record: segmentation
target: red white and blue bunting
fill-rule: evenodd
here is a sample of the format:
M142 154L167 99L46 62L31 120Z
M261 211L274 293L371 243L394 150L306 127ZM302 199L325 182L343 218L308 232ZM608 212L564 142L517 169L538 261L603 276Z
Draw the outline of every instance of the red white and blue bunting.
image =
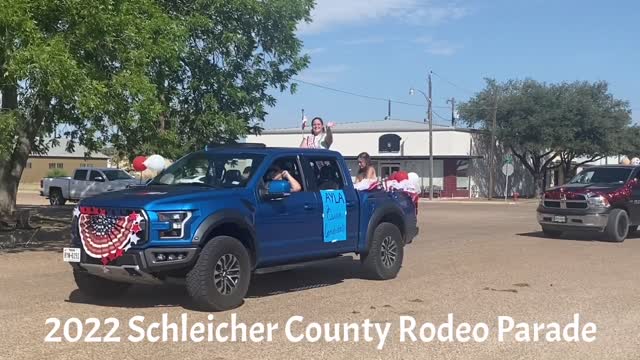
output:
M140 225L142 218L140 214L133 212L125 216L108 214L105 209L86 207L75 208L73 216L78 218L78 223L80 239L83 247L85 251L89 256L100 259L104 266L124 255L124 253L140 240L138 233L143 230Z

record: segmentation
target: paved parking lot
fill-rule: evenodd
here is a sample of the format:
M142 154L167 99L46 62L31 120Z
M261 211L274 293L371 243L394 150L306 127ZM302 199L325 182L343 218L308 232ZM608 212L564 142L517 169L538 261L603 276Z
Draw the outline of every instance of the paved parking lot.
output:
M535 204L502 205L433 203L420 205L421 234L406 250L404 266L396 280L381 282L360 279L358 263L350 259L341 259L328 264L256 277L244 305L232 311L213 314L211 322L207 314L190 310L186 293L180 285L157 288L137 287L120 301L92 303L76 291L69 267L55 249L0 254L0 358L15 359L120 358L139 359L152 357L206 359L283 358L371 359L637 359L640 352L640 291L639 287L640 239L632 238L621 244L602 242L588 235L559 239L543 239L535 222ZM137 325L162 322L165 313L170 321L179 323L181 315L186 314L190 323L217 324L234 320L245 325L278 323L271 342L245 342L219 341L150 343L148 339L138 343L126 337L139 335L128 324L136 316L144 316ZM120 323L113 336L120 336L120 343L98 343L76 342L48 343L43 340L55 326L45 323L49 317L62 320L54 336L63 336L65 320L75 316L84 323L84 336L95 326L85 320L94 316L101 322L95 336L105 336L114 326L104 320L114 317ZM451 342L419 338L421 325L430 321L436 327L448 321L447 314L452 314L454 335L458 326L465 322L481 336L480 324L486 324L489 331L486 341L460 342L461 336ZM352 323L360 326L359 339L335 342L293 342L313 322L335 324ZM591 342L554 342L554 332L535 324L557 322L563 327L574 319L574 314L579 314L579 333L588 321L596 325L595 340ZM380 326L391 324L382 349L374 326L369 327L371 337L368 342L364 332L367 322ZM416 320L415 342L407 335L401 343L401 319ZM540 329L538 341L525 342L526 335L520 322L530 325L529 338L535 340L534 328ZM514 324L503 321L504 341L499 341L499 316L512 317ZM296 316L304 317L292 327L291 339L287 337L286 324ZM76 327L70 322L68 336L75 336ZM426 326L423 336L430 336ZM311 325L310 336L316 335Z

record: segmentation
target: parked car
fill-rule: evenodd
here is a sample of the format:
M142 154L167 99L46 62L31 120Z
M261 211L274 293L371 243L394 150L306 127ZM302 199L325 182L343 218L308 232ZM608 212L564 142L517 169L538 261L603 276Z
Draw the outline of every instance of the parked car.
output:
M590 167L579 173L567 183L547 190L541 199L537 212L537 218L543 232L548 236L557 237L568 231L589 231L602 233L607 239L617 242L624 241L628 234L637 230L640 223L640 167L623 165L606 165Z
M85 198L97 195L101 193L115 191L124 189L131 185L139 183L140 182L126 172L120 169L108 168L77 168L72 177L57 177L53 178L49 177L41 179L40 186L40 195L49 199L50 205L63 205L68 201L78 201Z
M402 192L355 190L345 161L338 151L290 148L268 148L261 145L239 144L207 149L189 154L167 168L144 188L132 188L113 193L105 193L80 201L73 220L71 247L64 249L63 258L71 264L77 286L83 293L100 298L122 295L132 283L159 284L172 278L182 280L195 303L207 310L225 310L240 306L247 292L253 274L277 271L350 254L358 254L369 278L390 279L396 277L402 265L405 244L410 243L418 232L415 205L410 196ZM271 180L275 168L287 171L303 188L293 193L288 179Z

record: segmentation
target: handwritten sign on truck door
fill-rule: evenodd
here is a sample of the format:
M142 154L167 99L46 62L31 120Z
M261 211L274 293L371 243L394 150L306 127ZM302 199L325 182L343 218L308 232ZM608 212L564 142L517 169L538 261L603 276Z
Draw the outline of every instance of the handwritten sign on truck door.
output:
M325 243L329 243L341 241L346 241L346 217L347 213L346 208L346 199L343 190L320 190L323 204L323 219L324 241Z

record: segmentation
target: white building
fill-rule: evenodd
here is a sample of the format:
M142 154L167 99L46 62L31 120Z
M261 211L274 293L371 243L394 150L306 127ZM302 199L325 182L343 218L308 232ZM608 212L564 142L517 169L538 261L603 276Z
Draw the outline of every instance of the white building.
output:
M472 129L433 125L434 195L444 197L484 197L488 195L489 180L493 172L494 196L501 197L506 194L510 197L517 191L521 197L531 197L535 195L535 183L532 176L516 157L513 157L514 172L507 178L502 170L506 155L500 146L495 146L493 170L488 160L490 156L490 138L488 133ZM361 152L367 152L371 157L379 177L383 178L398 170L417 173L421 179L422 196L428 196L429 188L429 138L428 123L400 120L381 120L374 121L339 123L333 128L334 140L331 149L339 152L345 157L353 177L358 172L357 157ZM281 147L298 147L302 139L302 129L297 128L265 129L260 136L251 135L246 138L246 142L264 143L268 146ZM613 156L587 163L576 169L570 174L562 174L561 166L549 171L544 177L545 187L554 186L566 182L578 171L589 166L620 163L622 156ZM578 164L589 158L576 158L573 163ZM309 134L310 130L308 127L304 134ZM555 162L559 163L560 159L556 157Z
M361 152L367 152L371 157L379 177L383 178L395 171L401 170L416 173L420 176L423 190L427 195L429 190L429 132L427 123L401 120L383 120L377 121L338 123L332 128L334 137L331 149L340 152L346 159L353 177L358 172L357 157ZM448 197L470 197L474 186L474 177L470 170L472 160L480 157L472 154L475 130L438 126L433 125L433 142L434 172L433 176L434 192L437 196ZM302 139L302 130L298 128L266 129L258 136L253 135L246 138L246 142L264 143L268 146L279 147L298 147ZM303 132L309 134L310 128Z

